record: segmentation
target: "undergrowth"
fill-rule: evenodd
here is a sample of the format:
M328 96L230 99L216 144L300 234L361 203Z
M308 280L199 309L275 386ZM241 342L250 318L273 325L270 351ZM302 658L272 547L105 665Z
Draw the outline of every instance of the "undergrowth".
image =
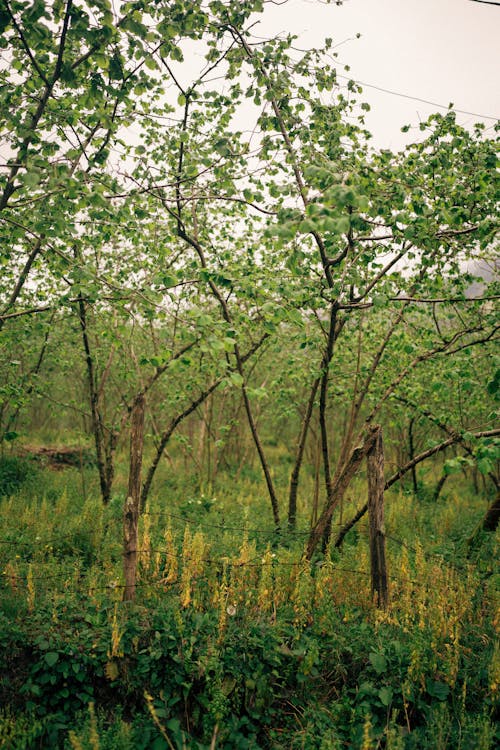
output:
M269 516L262 487L244 477L227 492L223 485L201 492L189 487L170 487L152 501L141 521L139 576L136 603L122 604L121 549L121 492L104 508L87 480L85 497L78 471L42 472L36 485L21 486L0 503L2 580L0 626L0 745L6 748L59 748L85 750L255 748L297 749L491 750L500 739L495 733L500 677L500 652L498 646L498 582L493 562L498 554L498 537L487 536L472 560L467 559L465 538L483 512L478 501L463 489L432 505L402 493L387 493L386 521L392 600L386 612L376 610L371 601L366 523L361 522L348 536L341 552L334 549L308 563L302 559L309 519L302 508L303 524L292 534L277 534L265 521Z

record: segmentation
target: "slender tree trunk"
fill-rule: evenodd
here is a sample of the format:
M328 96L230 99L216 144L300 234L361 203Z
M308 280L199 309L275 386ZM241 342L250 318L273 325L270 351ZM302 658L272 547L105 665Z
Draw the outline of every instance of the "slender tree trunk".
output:
M147 472L141 495L141 507L144 508L150 491L153 479L162 456L169 441L173 433L179 424L191 414L217 389L224 379L222 375L210 385L179 414L173 418L165 431L161 434L154 458ZM242 363L247 361L263 344L270 335L265 333L245 354L241 356Z
M473 483L474 491L476 495L479 494L479 493L478 471L477 466L477 465L473 467L472 474Z
M496 530L498 526L500 519L500 489L497 489L497 493L495 499L488 509L486 513L482 523L482 527L484 531L492 532Z
M368 503L361 507L353 518L343 526L338 534L334 544L334 548L340 548L346 535L366 513L368 509Z
M321 366L322 372L320 386L319 416L323 462L323 466L326 496L326 505L330 504L332 493L332 482L330 462L328 432L326 415L329 377L329 367L332 359L335 336L336 319L338 307L335 303L331 305L330 316L330 322L328 334L328 339Z
M203 486L203 477L205 462L205 445L208 421L208 399L204 405L201 417L198 438L198 445L196 453L196 463L199 475L199 486Z
M413 429L415 421L415 417L412 417L409 423L408 430L408 436L409 458L412 462L415 456L414 443L414 438ZM414 464L411 469L411 473L413 490L415 497L417 497L418 491L418 486L416 470L416 466Z
M411 461L402 467L385 482L385 491L399 480L415 465L438 453L440 453L451 445L462 440L462 437L457 433L440 444L429 449L418 455ZM348 531L364 516L368 509L368 503L361 507L352 519L346 523L339 533L335 542L335 547L340 547ZM500 428L487 431L474 433L474 438L493 437L500 434ZM498 482L494 481L495 486L498 488Z
M2 311L2 317L0 317L0 330L2 329L6 319L3 316L13 307L19 296L24 286L30 272L32 266L41 251L43 237L41 237L33 245L13 291L6 305Z
M303 460L306 441L318 388L321 380L318 377L314 382L309 397L305 414L302 421L301 430L297 447L295 462L291 475L290 481L288 511L288 524L291 529L295 529L296 525L297 505L297 498L300 472Z
M370 551L371 581L372 594L379 608L386 609L388 602L388 579L386 565L384 521L384 460L382 431L379 427L372 445L367 454L368 476L368 505L369 517Z
M439 480L435 488L433 496L433 502L437 502L438 499L446 481L449 475L445 474L443 474Z
M316 436L315 440L314 455L314 482L313 505L311 517L311 527L315 526L318 520L320 488L321 453L320 437Z
M333 356L333 350L336 339L337 329L337 317L338 307L336 301L331 305L330 316L330 322L328 334L328 339L322 363L322 368L323 372L321 377L319 407L319 417L323 462L323 466L326 498L325 507L327 508L333 503L334 481L332 479L330 459L330 452L327 419L327 411L329 376L329 369ZM322 540L323 550L326 551L331 533L331 514L323 526L322 535Z
M331 520L334 511L350 483L357 472L363 460L372 446L378 427L371 426L362 442L353 448L348 459L334 480L332 488L331 500L322 513L316 525L311 531L306 550L306 554L307 560L311 558L320 540L323 536Z
M138 543L138 526L140 511L141 489L141 474L144 439L144 423L145 401L144 395L140 394L134 402L131 414L130 447L129 479L128 484L128 495L125 502L123 518L123 565L125 585L123 595L123 601L133 601L135 597Z
M263 471L271 503L273 516L276 527L280 525L278 500L272 479L270 470L258 432L247 391L245 381L245 375L243 367L244 359L241 354L237 343L235 342L233 351L236 362L236 370L242 379L242 392L245 410L250 429ZM181 219L181 205L179 196L178 201L179 216L178 223L178 235L197 252L202 268L206 269L207 265L203 249L197 238L187 234ZM213 280L209 279L208 284L214 297L220 306L222 317L229 324L233 324L226 300ZM182 166L182 150L179 161ZM177 189L180 197L180 188L178 184ZM187 103L185 113L187 117ZM181 170L179 167L179 175Z
M152 462L148 469L141 493L141 507L144 508L150 491L153 479L162 456L169 441L173 433L179 424L192 413L196 410L196 409L218 386L223 378L220 378L210 386L182 412L178 416L171 420L170 424L166 430L162 433Z
M80 298L78 301L78 311L85 354L90 401L92 424L92 432L93 432L102 499L105 505L109 502L111 495L111 484L113 477L113 473L108 464L106 455L105 438L101 415L99 407L99 395L97 385L97 381L88 333L88 328L86 308L84 299Z
M245 383L242 384L242 389L244 404L250 429L259 457L266 483L271 504L274 522L276 527L279 528L280 524L279 504L272 479L270 470L258 432L255 420L254 419ZM237 354L238 368L241 376L244 376L242 367L239 366L241 361L239 354ZM235 352L237 348L235 345Z

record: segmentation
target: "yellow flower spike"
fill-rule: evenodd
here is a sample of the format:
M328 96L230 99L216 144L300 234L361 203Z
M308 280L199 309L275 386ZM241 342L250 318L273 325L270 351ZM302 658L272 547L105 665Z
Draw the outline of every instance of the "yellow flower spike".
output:
M118 603L115 604L112 622L111 641L111 648L108 652L108 658L114 658L123 656L123 652L120 647L123 633L118 621Z
M161 560L161 553L156 551L154 559L154 564L152 574L153 579L156 580L158 579L160 574Z
M250 547L248 537L248 530L246 529L244 533L243 540L239 552L238 563L241 565L248 563L250 559Z
M18 587L19 578L18 574L17 567L14 562L9 561L5 567L5 575L9 583L12 592L16 591Z
M181 592L180 597L181 607L186 608L191 602L191 596L192 566L192 551L191 542L192 540L189 526L186 526L184 536L182 554L183 564L181 578Z
M202 531L197 531L192 539L191 546L192 570L193 576L199 576L203 574L205 562L204 559L207 546Z
M363 729L363 742L360 750L373 750L372 738L371 737L372 727L372 723L371 718L369 714L367 714L364 724Z
M218 644L220 645L223 641L227 623L227 615L228 617L227 608L228 589L227 570L227 563L224 561L218 596L219 610L218 635Z
M312 622L311 603L313 599L313 591L314 583L311 577L310 561L304 560L300 567L292 600L295 614L294 623L297 627L302 627Z
M257 600L257 606L261 612L269 612L273 607L273 602L272 593L274 586L272 564L274 557L269 544L268 544L261 562L261 576L258 589Z
M84 747L82 742L75 732L73 730L69 730L69 740L72 750L84 750Z
M32 565L30 564L28 568L27 577L27 600L28 608L29 612L33 612L35 603L35 585L33 575Z
M150 534L151 526L151 516L146 512L143 516L143 524L142 522L143 529L139 547L138 564L139 569L145 572L149 570L151 558L151 538Z
M90 721L90 734L89 738L90 744L92 750L99 750L100 746L96 715L95 712L94 703L90 701L89 705Z
M208 548L202 531L198 531L194 536L191 543L191 582L193 606L197 609L201 609L203 603L201 593L200 587L195 585L197 579L204 576L205 570L205 558L208 552Z
M166 551L165 563L163 571L163 580L167 583L172 583L176 581L178 577L178 559L175 546L175 541L170 524L170 522L164 536L165 539Z

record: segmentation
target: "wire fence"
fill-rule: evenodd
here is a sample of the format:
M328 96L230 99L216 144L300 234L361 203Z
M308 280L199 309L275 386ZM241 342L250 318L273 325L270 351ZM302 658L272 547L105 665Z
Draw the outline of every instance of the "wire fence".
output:
M250 536L268 536L272 538L292 539L299 538L308 538L311 532L311 528L299 530L286 525L282 527L276 527L256 528L245 525L241 526L236 526L190 518L189 515L182 515L166 511L152 512L146 511L141 514L141 518L154 517L160 517L165 518L169 521L177 521L189 526L193 526L197 528L216 529L223 532L240 533ZM0 545L23 546L39 546L52 544L74 538L79 532L75 529L67 533L45 539L38 534L34 539L0 539ZM333 523L330 528L342 528L344 523ZM109 527L109 521L103 525Z
M347 576L370 577L372 571L333 564L330 559L323 559L311 563L302 556L295 560L279 560L280 552L260 553L249 560L238 560L238 550L214 557L203 556L198 563L228 571L244 568L303 568L307 565L310 571L314 571L326 565L333 571ZM248 542L257 541L254 537L266 535L270 538L284 541L309 537L312 529L278 529L274 527L250 527L246 525L236 526L202 520L194 521L185 515L177 514L166 511L156 512L146 511L141 517L163 517L171 521L182 523L184 528L193 526L199 529L216 529L222 532L241 533ZM26 584L30 581L64 581L68 584L81 581L87 593L122 590L127 585L116 580L106 584L85 587L85 580L90 576L95 575L95 571L74 569L70 571L55 573L39 574L32 571L20 573L12 570L2 570L0 579L6 585ZM78 541L78 528L69 532L44 539L39 535L34 539L1 539L0 544L9 547L36 549L51 552L50 546L71 540ZM386 540L408 550L414 554L421 554L425 560L434 559L457 574L467 573L471 568L446 559L442 554L430 551L425 551L392 534L385 534ZM150 545L136 550L138 556L152 554L183 563L190 559L182 551L176 552L171 548ZM409 577L389 573L388 578L394 582L417 587L426 587L430 584ZM141 576L135 586L142 588L171 585L161 576L145 579ZM53 559L23 559L17 554L15 562L35 565L37 570L42 566L55 564ZM198 572L192 576L195 581L213 579L213 573L204 575ZM357 529L366 532L367 524L358 524ZM343 527L342 523L332 524L332 528ZM74 551L79 552L78 548L75 544ZM73 557L71 564L75 564Z
M200 564L217 567L220 571L226 570L228 572L244 568L261 568L265 567L306 569L312 571L319 569L323 566L327 566L329 570L348 575L371 577L371 571L367 570L336 565L331 560L307 561L303 558L291 561L279 560L274 552L268 559L262 553L249 560L244 561L240 560L232 553L215 558L203 557L198 561ZM68 571L63 573L32 575L10 572L3 570L1 575L4 582L26 583L30 580L35 581L60 580L74 583L75 577L83 581L85 577L85 571ZM147 546L136 550L137 554L159 554L182 563L189 559L181 552L175 552L168 548ZM430 557L444 563L443 557L438 554L417 549L399 538L387 535L387 539L416 553L420 553L427 561ZM430 584L410 577L396 574L387 574L392 581L426 589ZM153 578L146 579L142 577L136 582L136 586L142 588L169 585L165 577L157 576ZM84 589L88 592L125 589L126 584L115 581ZM213 576L197 572L192 574L193 580L212 580ZM451 563L445 563L448 568L458 573L467 572L467 568L460 568ZM36 560L37 567L44 564L51 565L53 561L40 561Z

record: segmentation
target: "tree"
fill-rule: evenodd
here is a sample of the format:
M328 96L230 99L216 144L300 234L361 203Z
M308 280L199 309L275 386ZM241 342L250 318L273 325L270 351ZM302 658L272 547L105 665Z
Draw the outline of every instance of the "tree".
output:
M266 418L256 419L263 394L276 412L285 395L295 398L295 412L287 427L291 455L287 523L295 527L302 466L313 431L320 446L325 500L311 530L307 556L329 538L332 518L373 444L374 427L394 411L394 396L405 400L443 436L441 449L424 446L399 468L398 479L424 458L460 442L454 406L438 412L444 401L418 387L423 371L450 370L478 349L488 351L498 337L493 305L498 296L495 282L477 299L468 300L464 261L489 254L496 226L493 184L496 152L479 125L470 133L456 124L452 111L422 123L422 140L397 154L372 149L363 123L367 104L356 105L361 88L351 80L343 90L338 84L331 39L321 49L298 54L290 37L262 41L251 38L251 14L265 9L262 1L195 3L125 3L116 17L105 0L95 0L76 6L69 0L63 4L9 2L1 16L2 42L15 62L13 73L3 71L5 97L17 112L4 123L12 155L2 177L1 230L9 250L2 294L2 323L55 310L77 320L87 382L87 397L104 502L111 497L116 444L132 414L130 497L125 509L127 555L136 549L138 516L147 499L157 466L174 431L220 390L238 393L268 492L274 525L281 528L283 508L266 445ZM182 53L188 39L205 57L188 82ZM150 425L155 441L154 455L141 486L142 447ZM491 431L475 423L471 440L461 435L463 449L478 453L481 437L492 438ZM258 378L256 354L268 346L275 361L263 358L271 377ZM127 569L127 586L133 591L133 574ZM141 121L140 135L131 130L135 121Z

